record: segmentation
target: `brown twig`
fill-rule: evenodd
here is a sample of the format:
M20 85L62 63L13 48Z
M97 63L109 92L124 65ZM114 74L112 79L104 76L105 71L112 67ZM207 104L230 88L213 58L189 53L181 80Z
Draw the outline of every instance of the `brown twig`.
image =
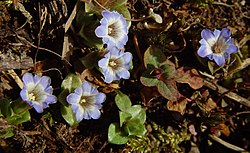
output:
M209 135L209 137L213 139L215 141L223 145L228 148L239 152L243 152L247 153L248 152L244 149L229 143L225 141L214 135Z
M55 55L61 58L62 60L62 57L62 56L55 52L46 48L39 47L34 45L30 42L24 38L20 36L16 33L17 38L20 39L20 40L25 42L32 47L36 48L37 49L46 51ZM65 59L63 59L64 60L71 66L70 62Z
M230 91L227 89L213 82L206 80L204 80L204 85L209 88L216 91L221 94L223 94L227 97L237 102L250 108L250 101L247 99L243 97L242 97L235 93Z
M64 29L65 33L66 33L71 25L75 17L77 12L78 3L78 1L75 5L73 10L65 25L65 31Z

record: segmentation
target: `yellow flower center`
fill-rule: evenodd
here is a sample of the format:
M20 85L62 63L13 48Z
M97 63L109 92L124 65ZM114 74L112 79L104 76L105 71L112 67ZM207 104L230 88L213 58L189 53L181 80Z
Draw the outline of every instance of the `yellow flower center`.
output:
M108 35L111 35L113 30L113 28L109 27L108 28Z
M85 98L83 98L80 100L80 104L83 105L87 102Z
M117 65L114 61L110 61L109 64L112 68L113 67Z
M34 93L32 92L28 94L29 100L31 101L35 101L36 99L36 97Z

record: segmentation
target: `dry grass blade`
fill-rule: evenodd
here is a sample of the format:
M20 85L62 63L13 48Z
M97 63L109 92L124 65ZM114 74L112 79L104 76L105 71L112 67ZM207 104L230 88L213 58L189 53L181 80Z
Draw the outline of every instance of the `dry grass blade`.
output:
M225 141L214 135L209 135L210 137L211 138L215 141L225 146L226 147L236 151L246 153L250 153L248 152L244 149L229 143Z

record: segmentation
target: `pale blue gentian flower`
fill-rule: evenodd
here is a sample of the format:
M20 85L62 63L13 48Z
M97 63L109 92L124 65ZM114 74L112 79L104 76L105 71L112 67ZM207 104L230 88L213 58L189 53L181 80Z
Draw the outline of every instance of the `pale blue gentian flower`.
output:
M198 55L201 57L207 57L211 60L214 60L215 62L218 66L222 66L225 62L226 59L229 58L230 54L238 51L238 47L234 45L234 41L232 37L231 39L231 31L227 28L223 28L221 31L216 29L213 32L207 29L202 30L201 35L202 39L199 41L201 45L199 49L198 50Z
M106 100L106 96L104 93L100 93L96 88L89 83L89 82L86 81L82 83L81 87L75 89L74 92L74 93L69 94L66 98L67 102L71 105L72 110L75 114L76 115L76 119L79 123L82 119L88 119L86 120L93 119L99 119L101 115L100 109L102 108L102 103Z
M130 69L130 65L132 58L132 54L129 52L124 52L120 50L115 47L114 47L106 53L102 59L98 61L98 65L101 69L105 79L103 80L107 83L110 83L115 80L120 80L121 78L125 79L129 79L130 75L129 71L128 70Z
M53 91L53 89L51 85L50 87L51 81L50 77L44 76L41 77L37 75L34 76L30 73L25 73L22 78L24 87L23 88L20 93L22 100L26 102L34 108L38 113L42 113L43 111L43 109L47 108L49 104L51 104L56 103L57 99L56 96L52 95Z
M124 46L128 40L128 26L123 16L117 12L115 11L110 12L110 11L105 10L101 12L103 17L100 21L101 25L99 26L95 29L95 33L97 37L102 38L103 43L106 44L107 44L107 48L110 49L114 47L115 46L120 49L123 48L124 48Z

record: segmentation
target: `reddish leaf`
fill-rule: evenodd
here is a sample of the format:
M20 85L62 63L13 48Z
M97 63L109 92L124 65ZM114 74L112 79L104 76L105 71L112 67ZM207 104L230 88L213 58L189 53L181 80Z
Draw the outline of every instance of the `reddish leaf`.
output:
M160 95L156 88L154 87L144 87L142 88L144 89L140 90L140 94L143 102L146 107L154 98L161 96Z
M217 104L212 100L214 99L210 98L206 101L205 105L203 105L203 108L207 111L211 111L211 110L216 108L217 106Z
M210 133L216 134L217 133L221 133L226 136L229 136L230 135L230 131L228 126L223 123L220 124L214 127L211 127L210 131L212 132Z
M181 68L177 69L174 77L177 82L182 83L187 83L189 84L191 88L196 89L198 89L202 87L204 83L202 78L199 75L197 71L197 70L194 69L188 70L185 71L182 66Z
M169 80L166 82L159 81L157 85L157 88L160 94L165 98L172 101L177 101L177 100L180 96L180 94L177 89L176 82L173 80Z
M186 99L178 99L180 100L176 102L170 101L168 101L167 106L168 110L175 111L179 112L183 115L185 112L187 101Z

